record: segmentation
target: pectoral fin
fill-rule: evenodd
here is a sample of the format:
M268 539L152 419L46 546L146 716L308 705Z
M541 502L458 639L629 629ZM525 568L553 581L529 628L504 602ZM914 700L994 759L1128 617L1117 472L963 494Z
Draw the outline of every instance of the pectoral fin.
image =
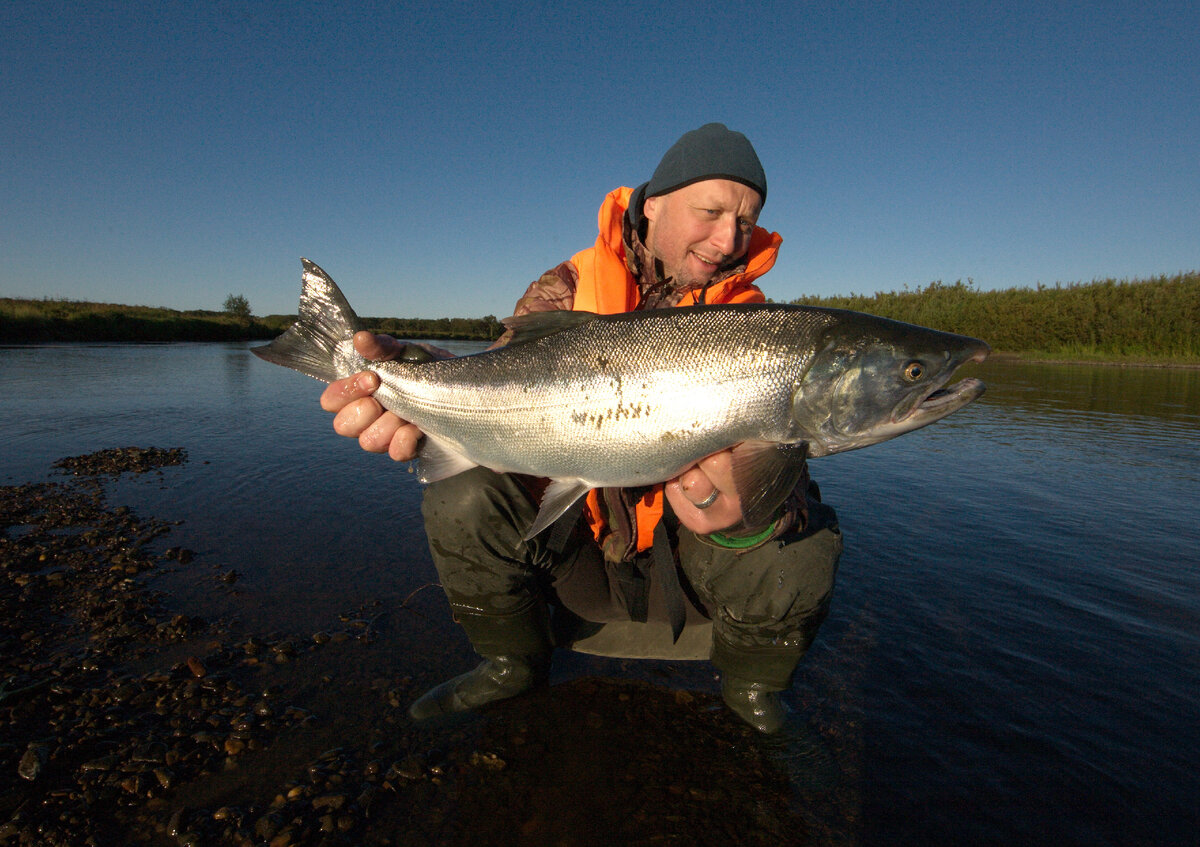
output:
M540 511L525 536L525 540L531 539L550 526L570 508L572 504L590 490L590 486L578 479L569 479L565 480L553 480L547 488L541 502Z
M418 454L417 477L423 483L430 483L445 479L475 467L475 463L435 437L425 434Z
M804 471L807 452L807 442L791 444L748 441L733 447L733 470L734 482L740 497L744 521L748 527L762 526L771 521L778 507L797 485Z

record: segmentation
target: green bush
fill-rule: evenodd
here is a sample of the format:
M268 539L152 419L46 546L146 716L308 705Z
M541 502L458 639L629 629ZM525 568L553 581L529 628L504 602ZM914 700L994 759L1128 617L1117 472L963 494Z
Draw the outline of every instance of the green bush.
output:
M1189 272L1143 280L1111 280L988 291L976 290L970 280L947 285L937 280L923 289L844 297L800 298L793 303L855 310L985 339L997 351L1038 357L1089 360L1131 359L1155 362L1200 363L1200 272Z

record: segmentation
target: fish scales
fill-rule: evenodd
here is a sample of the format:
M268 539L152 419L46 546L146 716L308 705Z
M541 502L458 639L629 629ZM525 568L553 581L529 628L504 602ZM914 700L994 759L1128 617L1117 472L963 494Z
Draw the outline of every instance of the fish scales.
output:
M662 480L708 454L745 440L786 441L799 437L789 415L792 393L812 357L809 339L829 322L823 314L784 309L724 310L667 310L634 322L619 316L600 317L569 332L561 332L488 353L426 364L377 366L385 384L377 395L384 406L487 467L560 478L580 478L595 486L642 485Z
M746 525L763 525L802 476L805 459L875 445L941 419L980 397L986 388L977 378L946 385L960 364L984 360L991 349L981 340L846 310L766 304L685 307L603 316L572 312L535 313L506 321L516 332L512 343L499 350L437 362L369 362L356 352L351 338L362 325L335 283L317 266L305 260L298 321L255 355L329 383L368 368L381 376L376 399L423 431L419 478L430 483L480 465L502 472L520 472L551 479L526 539L547 528L590 488L663 483L708 455L733 446L730 466Z

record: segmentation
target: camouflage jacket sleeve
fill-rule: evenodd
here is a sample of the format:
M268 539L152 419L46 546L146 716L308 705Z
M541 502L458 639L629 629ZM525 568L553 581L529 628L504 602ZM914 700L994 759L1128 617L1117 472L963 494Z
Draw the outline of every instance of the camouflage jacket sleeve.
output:
M530 284L523 296L516 303L512 315L518 316L536 312L560 310L568 311L572 309L578 280L578 272L570 261L566 261L547 271ZM511 339L513 330L506 330L489 349L505 346Z

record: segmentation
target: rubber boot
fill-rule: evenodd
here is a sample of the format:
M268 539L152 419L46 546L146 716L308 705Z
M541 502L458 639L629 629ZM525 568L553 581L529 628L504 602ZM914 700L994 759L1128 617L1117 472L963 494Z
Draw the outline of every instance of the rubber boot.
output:
M765 734L773 734L779 732L789 721L792 711L782 698L782 690L763 683L749 681L723 675L721 681L721 691L724 702L738 717L758 731Z
M784 766L792 783L808 791L826 791L837 785L840 775L835 756L819 731L791 709L781 695L790 688L794 671L807 646L805 642L783 648L739 647L714 634L713 663L721 672L722 698L731 711L761 734L762 749Z
M778 733L788 722L792 712L781 696L790 686L793 673L804 652L803 647L791 648L755 648L734 644L714 631L712 658L713 665L720 671L722 699L734 714L758 731L765 734Z
M516 696L544 683L548 677L552 644L550 639L548 614L544 603L538 603L520 613L508 615L486 615L460 608L455 609L455 618L464 628L474 648L484 659L478 666L431 689L413 703L407 712L414 721L421 721L443 715L473 710L491 702Z

